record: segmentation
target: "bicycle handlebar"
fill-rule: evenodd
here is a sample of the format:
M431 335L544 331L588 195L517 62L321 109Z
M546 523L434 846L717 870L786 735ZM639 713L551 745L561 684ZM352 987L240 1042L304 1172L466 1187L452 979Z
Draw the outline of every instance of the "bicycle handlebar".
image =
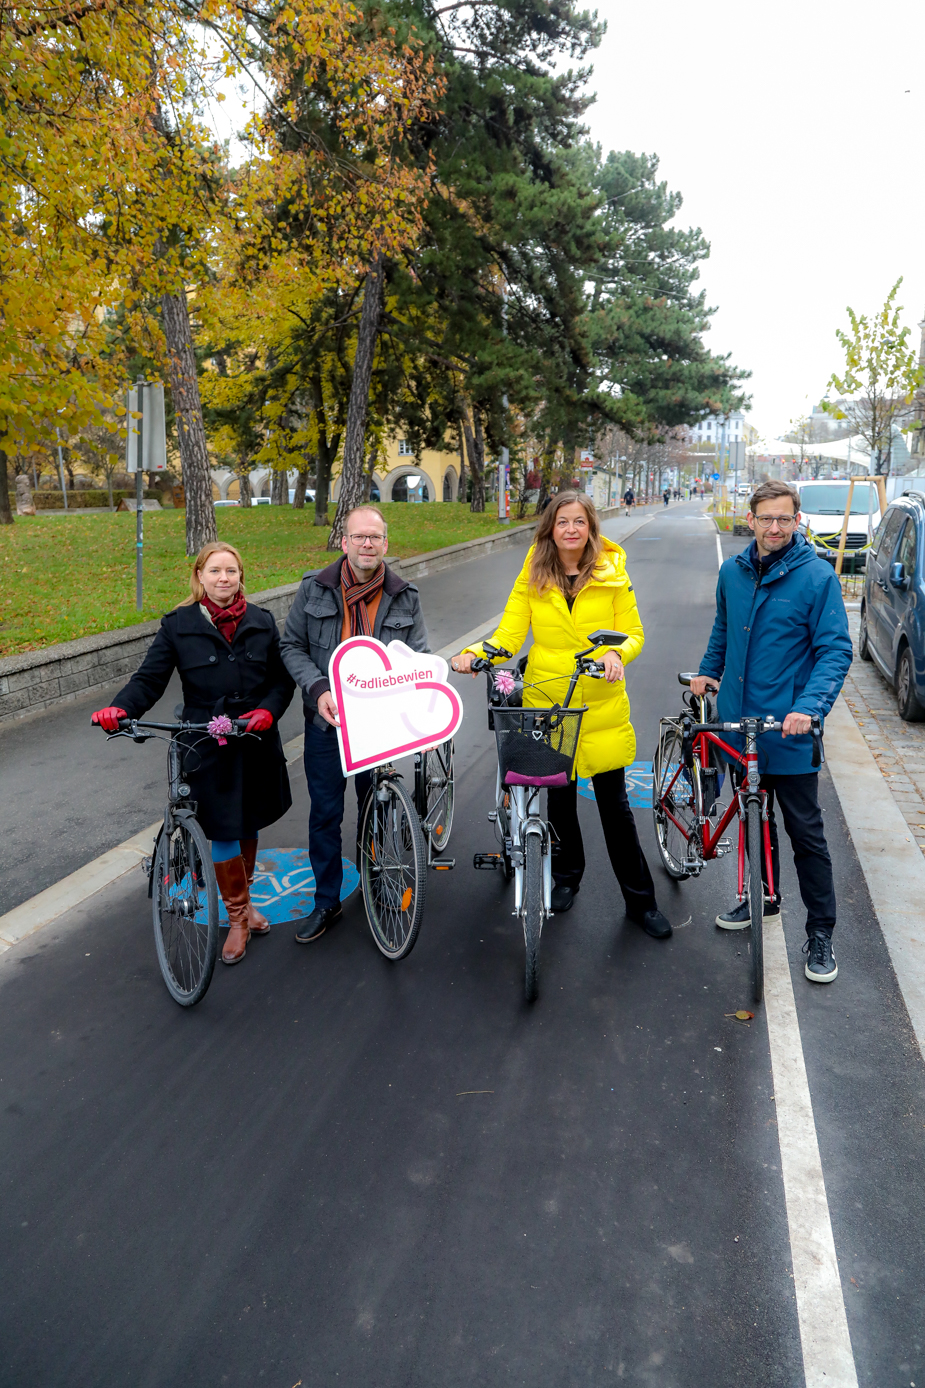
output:
M174 733L187 732L208 732L210 724L186 722L165 723L126 718L119 720L119 732L133 735L138 730L148 730ZM232 719L232 729L224 736L239 736L244 735L249 720L245 718ZM112 737L118 734L107 734ZM99 724L92 724L100 728Z
M747 724L755 725L755 734L759 735L765 732L782 730L783 725L782 721L775 720L769 715L764 718L744 719L737 722L727 722L708 724L691 724L689 730L691 736L699 733L724 731L748 734ZM819 715L812 715L810 734L813 740L811 764L814 769L818 768L822 762L823 737Z

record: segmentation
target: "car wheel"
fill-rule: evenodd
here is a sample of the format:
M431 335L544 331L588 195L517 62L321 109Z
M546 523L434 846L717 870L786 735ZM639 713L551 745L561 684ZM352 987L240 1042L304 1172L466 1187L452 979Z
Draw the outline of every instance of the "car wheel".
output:
M861 610L860 619L860 625L858 641L858 652L861 659L865 661L872 661L869 643L868 634L866 605L863 605Z
M915 693L913 660L910 648L906 646L902 650L897 671L896 684L897 703L900 716L905 722L920 722L925 720L925 708L919 701Z

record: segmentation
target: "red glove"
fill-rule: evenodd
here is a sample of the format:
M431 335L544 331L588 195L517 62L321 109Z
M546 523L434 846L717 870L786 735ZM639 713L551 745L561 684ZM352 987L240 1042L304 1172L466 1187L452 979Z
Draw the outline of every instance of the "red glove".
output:
M92 713L91 723L99 726L109 733L114 733L118 731L118 724L120 719L125 719L129 716L124 709L116 707L108 707Z
M241 717L249 720L245 731L249 733L266 731L273 726L273 716L267 709L259 708L242 714Z

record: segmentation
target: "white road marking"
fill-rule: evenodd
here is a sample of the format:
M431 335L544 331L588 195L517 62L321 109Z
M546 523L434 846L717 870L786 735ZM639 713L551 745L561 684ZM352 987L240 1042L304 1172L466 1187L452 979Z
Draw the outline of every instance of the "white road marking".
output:
M806 1388L857 1388L858 1382L849 1333L794 996L793 985L781 921L764 927L765 1009L771 1054L775 1105L794 1284ZM715 534L719 568L724 563L719 533Z
M783 928L779 921L764 927L765 977L765 1007L770 1044L777 1125L806 1388L858 1388L833 1237Z

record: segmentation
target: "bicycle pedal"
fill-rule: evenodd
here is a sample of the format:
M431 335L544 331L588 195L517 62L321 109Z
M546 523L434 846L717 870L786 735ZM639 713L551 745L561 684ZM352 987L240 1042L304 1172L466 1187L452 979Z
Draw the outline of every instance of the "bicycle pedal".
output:
M141 858L140 866L146 877L150 877L152 869L153 859L149 856Z
M497 821L498 816L496 811L490 811L487 816L488 821L493 823Z
M482 870L492 870L503 866L503 856L499 853L476 853L473 857L473 865L475 869Z
M730 852L732 848L732 842L728 839L723 839L718 842L715 848L715 856L720 857L724 856Z
M455 858L447 858L445 859L433 859L429 864L430 867L439 871L445 871L453 869L456 864Z

